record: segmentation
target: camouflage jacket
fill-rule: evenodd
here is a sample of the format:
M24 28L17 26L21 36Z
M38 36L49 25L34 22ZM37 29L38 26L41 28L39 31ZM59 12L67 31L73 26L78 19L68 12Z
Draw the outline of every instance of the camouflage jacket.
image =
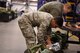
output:
M53 15L53 17L62 16L63 10L63 4L59 2L53 1L51 2L49 2L45 4L41 7L40 6L39 11L47 12Z
M34 12L24 13L21 17L21 19L19 19L19 22L24 22L24 24L28 23L33 27L37 26L38 27L38 31L37 36L39 40L39 44L40 42L44 42L43 39L44 41L44 37L47 33L48 29L50 29L49 26L50 26L50 22L53 17L51 14L45 12L41 12L37 11L39 12ZM24 26L20 28L24 29L22 30L26 32L27 27L24 27L27 25L24 25ZM24 21L21 21L22 20ZM25 35L26 35L26 34L25 33Z

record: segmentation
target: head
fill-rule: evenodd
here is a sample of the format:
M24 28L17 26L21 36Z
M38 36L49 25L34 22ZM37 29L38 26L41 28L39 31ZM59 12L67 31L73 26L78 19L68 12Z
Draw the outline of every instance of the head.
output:
M63 13L66 14L70 12L71 12L71 4L69 3L65 3L63 6Z
M52 19L51 18L51 23L50 24L51 28L62 27L63 23L63 18L61 17L56 17Z

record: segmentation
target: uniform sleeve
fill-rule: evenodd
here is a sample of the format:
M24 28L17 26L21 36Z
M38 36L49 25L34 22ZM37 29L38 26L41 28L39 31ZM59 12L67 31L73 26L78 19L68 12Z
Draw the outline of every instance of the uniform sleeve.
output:
M49 27L47 25L49 24L45 21L41 23L39 28L38 29L37 37L38 39L38 43L43 44L45 43L44 37L46 36L47 27Z
M41 11L50 13L53 17L56 17L60 15L61 14L59 10L58 9L49 7L44 5L45 6L43 6L38 10Z

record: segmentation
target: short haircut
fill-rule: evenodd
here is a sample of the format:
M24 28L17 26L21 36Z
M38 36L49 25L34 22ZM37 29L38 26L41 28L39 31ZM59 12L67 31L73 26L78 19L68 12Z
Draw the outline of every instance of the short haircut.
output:
M71 7L71 4L69 3L65 3L64 6L68 8L69 10L73 9Z
M59 16L57 17L55 17L54 20L55 20L57 25L60 27L64 26L63 25L63 18Z

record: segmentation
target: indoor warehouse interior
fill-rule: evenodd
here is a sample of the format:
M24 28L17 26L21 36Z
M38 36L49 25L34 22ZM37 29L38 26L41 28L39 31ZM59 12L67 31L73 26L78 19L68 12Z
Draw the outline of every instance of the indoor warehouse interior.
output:
M0 53L80 53L80 0L0 0ZM49 29L51 31L49 32L51 33L47 34L48 32L46 34L46 30L47 32ZM60 20L62 18L63 19L62 21ZM53 20L54 19L53 23L51 20ZM33 42L33 38L35 39ZM62 27L59 27L59 25L61 26ZM56 19L59 18L60 18L60 19ZM62 24L62 26L60 25L61 24ZM49 24L49 28L48 27L48 26ZM47 31L47 28L48 28L48 29ZM31 34L31 38L30 36ZM30 46L32 47L29 47Z

